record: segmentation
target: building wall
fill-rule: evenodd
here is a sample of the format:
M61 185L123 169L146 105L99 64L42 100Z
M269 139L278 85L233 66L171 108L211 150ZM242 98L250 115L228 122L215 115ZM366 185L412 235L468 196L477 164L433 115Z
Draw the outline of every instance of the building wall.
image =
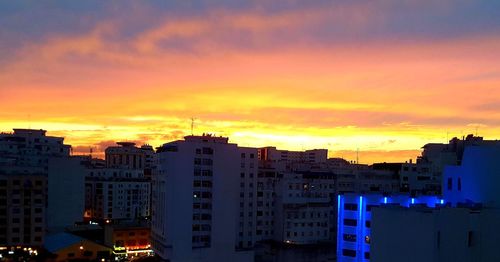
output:
M150 211L151 183L149 179L144 177L143 171L139 170L112 168L103 168L99 169L89 169L85 182L85 215L86 219L95 220L118 219L131 219L150 216Z
M335 183L333 174L327 173L286 173L282 178L277 181L276 200L275 235L273 240L290 244L314 244L329 241L334 230L334 215Z
M146 151L142 149L135 146L135 143L127 142L117 142L119 146L115 146L106 148L105 153L106 165L111 168L132 169L140 169L144 170L146 163Z
M376 208L373 213L372 234L372 262L393 262L400 261L419 262L423 261L436 262L468 262L499 261L500 255L495 247L500 239L500 211L488 209L455 208L445 207L435 209L409 208Z
M238 189L239 197L239 206L237 230L237 249L250 249L254 247L255 242L261 239L262 235L262 231L258 232L256 229L257 225L257 220L261 221L264 215L263 211L258 210L257 200L258 198L258 153L256 148L249 148L239 147L239 168L240 168Z
M111 252L110 248L100 245L91 241L86 240L82 240L82 242L78 243L62 249L55 252L56 257L56 261L61 261L77 260L79 259L91 261L96 259L100 257L105 257Z
M86 168L83 164L84 159L77 157L63 157L61 158L52 158L49 160L48 183L48 202L47 213L50 214L47 218L47 228L51 231L55 231L62 230L66 227L74 225L74 223L83 221L85 202L85 176L87 172Z
M46 192L47 188L47 179L45 175L29 175L10 174L6 175L0 175L0 245L5 246L17 245L30 246L41 246L43 242L45 230L46 216L46 208L45 210L47 196Z
M407 207L436 207L444 204L443 200L435 196L422 196L413 198L408 195L398 195L386 196L378 194L368 194L364 195L354 194L347 194L343 195L338 195L337 204L338 208L337 227L337 251L338 261L348 262L359 261L369 261L371 256L371 225L376 222L372 220L372 210L380 206Z
M173 261L213 261L217 260L248 261L253 259L253 252L237 252L237 235L239 207L240 179L242 165L241 156L243 152L234 144L227 144L227 138L207 136L190 136L184 141L178 141L166 144L158 151L158 166L157 173L153 174L153 205L152 226L152 241L155 252L163 258Z
M448 166L445 170L443 182L443 192L446 200L454 205L460 202L468 202L481 203L485 206L499 208L500 206L500 179L500 146L470 146L465 148L462 162L460 166Z

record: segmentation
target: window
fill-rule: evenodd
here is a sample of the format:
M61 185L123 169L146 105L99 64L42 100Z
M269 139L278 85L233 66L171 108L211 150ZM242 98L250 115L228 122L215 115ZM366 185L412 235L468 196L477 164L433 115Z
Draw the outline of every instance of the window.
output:
M203 170L202 172L202 176L211 177L213 175L212 170Z
M349 242L356 242L356 235L354 234L343 234L343 240Z
M447 183L447 188L450 192L452 189L452 178L448 178Z
M457 190L460 191L461 191L461 179L459 176L457 183Z
M358 205L356 204L345 203L344 206L344 210L357 211L358 207Z
M212 155L213 155L213 149L211 148L204 147L203 150L203 154Z
M211 159L203 159L203 165L212 166L213 164L213 160Z
M353 227L357 226L357 220L353 219L344 219L344 226L355 226Z
M347 249L343 249L342 251L342 255L348 257L356 257L356 251L354 250Z

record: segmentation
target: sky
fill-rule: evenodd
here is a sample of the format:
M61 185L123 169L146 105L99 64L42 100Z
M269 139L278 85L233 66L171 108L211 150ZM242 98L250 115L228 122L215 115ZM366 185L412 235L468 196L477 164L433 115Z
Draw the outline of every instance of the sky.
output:
M275 146L281 149L297 150L328 148L330 156L355 160L358 149L360 163L404 161L419 155L423 144L442 141L472 133L491 139L500 139L500 1L441 0L275 1L30 1L0 1L0 131L8 132L15 128L47 129L49 135L64 136L76 154L99 152L116 141L132 141L156 146L191 134L191 118L194 118L194 134L210 133L229 137L231 141L242 146Z

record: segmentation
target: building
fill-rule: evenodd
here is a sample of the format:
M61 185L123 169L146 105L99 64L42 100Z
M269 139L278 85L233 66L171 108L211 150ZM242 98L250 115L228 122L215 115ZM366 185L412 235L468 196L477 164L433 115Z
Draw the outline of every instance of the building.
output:
M106 224L104 227L104 242L106 246L113 247L113 253L116 257L125 258L153 255L150 242L150 225L145 221L129 221L131 222L114 223Z
M92 168L87 170L87 175L85 179L85 220L97 221L116 220L127 220L150 216L150 200L151 184L149 179L144 176L144 171L139 169L107 168Z
M261 202L264 195L260 190L263 190L258 181L258 154L257 149L254 148L238 147L239 159L239 180L238 189L239 195L238 228L236 237L237 241L237 249L242 250L251 250L254 246L255 242L262 240L265 236L262 226L264 225L264 217L267 211L267 218L269 218L269 210L262 210L263 206Z
M25 129L14 129L14 133L0 133L0 140L0 246L42 246L46 229L47 217L51 216L47 212L47 206L51 203L47 203L47 191L49 167L49 160L53 158L65 158L69 157L71 146L63 144L65 138L59 137L47 136L45 130Z
M241 148L234 144L228 142L228 138L204 135L202 136L188 136L183 140L167 143L158 148L157 152L158 164L156 172L152 176L153 197L152 230L152 243L154 251L162 258L172 261L253 261L253 252L238 247L239 237L239 221L252 222L252 227L254 222L254 211L250 209L240 212L240 192L244 192L249 198L253 198L254 190L241 191L240 187L242 172L245 177L251 173L257 175L257 166L255 160L247 161L247 159L257 159L257 150L250 151L246 148ZM241 220L241 216L251 218L251 221ZM242 183L254 183L246 180Z
M472 206L431 208L425 207L402 208L398 207L375 208L372 217L374 222L372 226L372 255L370 261L377 262L397 262L401 261L416 262L426 261L433 262L465 262L500 261L500 254L496 247L500 239L500 210L483 208L471 205Z
M337 204L338 210L337 225L338 223L337 240L337 258L339 262L369 261L371 256L371 241L372 235L371 231L372 223L372 210L379 207L388 206L392 207L397 206L402 206L408 208L413 206L426 207L435 207L440 205L444 205L444 200L434 196L427 196L411 197L407 195L360 194L346 194L344 195L338 195ZM380 220L380 223L386 223Z
M499 199L500 185L497 180L500 174L500 146L492 144L466 146L461 153L462 157L458 165L447 166L444 170L442 186L443 190L443 199L436 201L428 196L426 201L421 201L422 196L417 198L411 198L410 202L415 204L397 205L382 205L372 208L371 218L368 209L363 215L364 205L371 203L369 199L363 196L354 196L344 207L343 217L339 215L339 223L352 224L350 231L345 225L338 234L343 237L344 242L339 246L338 252L342 257L343 261L361 261L365 260L389 262L396 261L428 261L435 262L458 261L500 261L500 256L495 247L500 239L500 218ZM351 220L358 216L359 221L371 219L370 224L371 233L367 226L359 226L358 222L344 220L349 214ZM379 196L378 202L390 202L392 198L385 198ZM339 201L343 202L343 197L339 195ZM369 254L365 258L359 257L364 254ZM360 198L356 204L356 197ZM365 240L364 244L360 238Z
M87 174L87 165L89 161L88 157L75 156L73 157L56 157L49 159L49 166L47 178L48 185L47 188L48 192L47 194L48 198L47 213L47 227L48 231L54 232L63 231L66 227L74 225L77 222L83 221L85 208L85 177Z
M331 234L335 234L335 215L334 211L335 195L335 186L334 175L331 173L321 173L305 172L303 173L286 173L277 181L276 192L274 240L283 243L300 245L307 244L314 244L324 242L330 242L331 238Z
M42 167L46 172L48 169L48 159L51 157L56 157L69 156L71 147L63 143L64 138L60 137L47 136L45 130L25 129L14 129L14 133L0 133L0 156L1 154L0 166L14 166L26 168L27 173L29 167Z
M117 142L118 146L112 146L105 149L105 154L106 166L110 168L131 169L135 169L144 170L146 163L146 147L144 149L136 147L134 142Z
M455 166L449 166L445 169L443 182L444 186L443 194L447 202L455 206L460 203L479 203L490 208L500 208L500 145L498 146L473 146L467 147L464 151L461 165Z
M40 173L20 174L2 174L0 171L0 246L23 246L38 247L43 244L46 226L47 182L47 176L43 173L43 168L40 168Z
M85 180L85 220L96 221L131 220L150 216L151 204L151 182L150 177L145 176L145 172L146 168L151 168L151 150L146 145L142 148L136 147L134 143L128 142L117 142L118 146L114 146L106 148L105 160L106 164L105 167L90 165L89 166Z
M156 168L156 157L154 149L152 146L146 144L141 146L140 149L143 150L145 158L144 159L144 173L145 177L150 178L152 173L152 170Z
M415 163L411 161L402 165L401 176L401 190L404 192L409 192L414 195L418 194L441 195L443 191L442 187L442 179L445 166L461 165L465 149L472 146L491 146L500 145L500 140L485 140L481 137L469 135L461 139L453 138L447 144L435 143L431 143L424 145L422 155L418 157Z
M326 162L328 155L328 149L317 149L301 151L278 150L276 147L265 147L263 148L259 148L259 160L279 162L281 161L290 162L300 162L315 163Z
M59 232L61 233L50 234L48 235L44 244L44 248L50 253L55 256L55 261L71 261L75 260L91 261L95 261L103 259L106 260L110 258L111 249L107 247L87 239L65 232Z

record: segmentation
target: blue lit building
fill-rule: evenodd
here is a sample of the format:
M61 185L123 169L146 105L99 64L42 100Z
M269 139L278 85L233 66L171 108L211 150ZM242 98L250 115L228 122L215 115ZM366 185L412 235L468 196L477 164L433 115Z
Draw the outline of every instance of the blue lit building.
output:
M421 196L413 198L408 195L403 195L387 196L379 194L368 194L364 195L354 194L347 194L343 195L338 195L337 202L338 207L337 234L337 256L339 262L370 261L371 221L371 212L372 208L380 206L399 206L403 207L420 206L433 207L444 205L444 200L436 196Z

